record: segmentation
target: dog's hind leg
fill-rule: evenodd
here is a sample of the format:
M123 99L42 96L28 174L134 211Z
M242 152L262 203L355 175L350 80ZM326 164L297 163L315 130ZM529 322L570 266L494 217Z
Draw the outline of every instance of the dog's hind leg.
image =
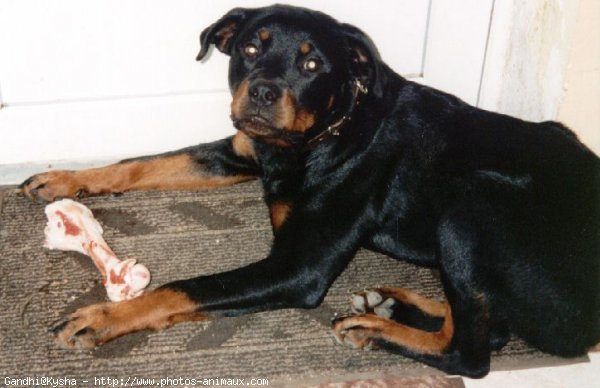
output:
M489 344L482 338L472 342L475 349L475 360L464 359L463 353L458 347L464 336L462 329L456 327L465 317L460 315L455 319L456 314L448 303L431 300L405 289L385 287L354 294L352 298L352 310L360 315L336 319L333 323L333 335L339 343L348 346L367 350L381 348L410 357L452 374L460 374L472 377L483 377L489 370Z
M409 350L425 354L440 355L448 348L451 342L454 330L450 307L445 304L442 328L434 332L430 332L414 328L374 314L358 315L336 319L333 323L333 330L334 336L338 342L356 348L370 349L374 347L383 347L387 344L400 346Z
M410 290L402 288L386 287L374 288L352 294L351 303L352 312L356 314L373 314L384 318L388 318L396 322L404 324L411 327L431 332L440 330L444 322L444 318L446 310L445 303L432 300L424 297Z
M398 321L378 315L390 306L380 304L374 307L364 307L364 314L336 319L333 323L333 335L339 343L350 347L368 350L376 348L382 348L420 361L451 374L459 374L471 377L482 377L488 373L490 358L489 327L476 318L483 316L476 306L481 306L480 301L476 298L469 302L463 301L461 306L452 306L448 303L442 303L424 298L407 290L401 289L392 289L401 295L411 298L410 305L422 312L416 314L411 312L413 321L419 328L409 326L399 321L406 321L405 317ZM378 298L370 290L365 293L365 297L376 303ZM387 297L382 303L393 298L387 292ZM394 303L401 298L394 297ZM399 313L404 308L393 311ZM353 300L353 304L360 303Z
M357 315L366 314L371 314L390 319L396 322L415 328L430 332L440 331L444 322L446 303L426 298L408 289L393 287L381 287L367 289L353 294L351 298L351 308L353 313ZM498 319L491 321L490 334L490 350L499 350L510 340L510 331L505 321Z
M355 294L353 303L355 312L365 314L336 320L333 325L335 337L341 343L360 348L384 348L410 357L451 374L459 374L471 377L482 377L489 372L491 347L502 346L507 340L507 328L501 325L497 335L491 335L494 326L488 293L482 288L478 274L482 269L477 266L483 262L481 245L483 229L471 217L471 212L456 212L441 223L438 230L439 243L437 251L443 285L447 302L442 303L424 298L406 290L385 288L381 293L372 290L365 292L361 302ZM410 312L402 317L402 311Z

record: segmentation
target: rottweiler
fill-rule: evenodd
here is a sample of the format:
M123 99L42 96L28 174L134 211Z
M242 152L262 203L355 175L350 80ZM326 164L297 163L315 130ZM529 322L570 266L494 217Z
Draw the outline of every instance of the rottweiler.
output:
M309 9L277 5L252 9L235 8L201 32L198 60L205 59L211 46L230 57L228 84L232 93L231 118L237 134L225 139L155 156L130 159L107 167L76 171L53 171L33 176L22 184L22 191L32 199L51 201L60 198L155 189L207 189L260 178L273 227L274 241L267 257L243 268L169 283L136 299L117 303L100 303L79 310L54 329L57 343L67 348L91 348L133 331L163 329L179 322L210 319L284 308L313 308L319 306L333 281L345 268L361 246L415 264L439 269L446 301L430 300L404 288L376 288L356 293L351 297L352 315L332 321L333 334L340 343L357 348L385 348L450 373L480 378L489 372L491 351L503 348L512 333L545 352L564 357L580 356L600 340L600 159L577 139L576 135L560 123L550 121L535 123L473 107L452 95L410 81L397 74L384 63L370 38L358 28Z

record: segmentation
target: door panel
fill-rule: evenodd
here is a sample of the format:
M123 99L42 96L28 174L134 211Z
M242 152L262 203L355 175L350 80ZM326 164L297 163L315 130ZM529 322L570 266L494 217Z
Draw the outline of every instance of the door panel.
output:
M10 1L1 8L0 17L0 55L3 59L0 75L4 104L84 100L127 96L132 97L219 90L227 90L227 58L223 55L213 55L210 61L200 64L195 61L201 30L235 6L256 6L271 2L233 0L214 2L199 1L99 0L91 1L69 0ZM385 59L400 73L415 74L420 72L426 24L428 2L420 0L382 1L374 8L364 1L321 1L305 0L292 3L322 10L336 16L340 20L353 23L368 31L378 44ZM402 23L398 23L398 15L402 15ZM18 39L12 38L18 31Z

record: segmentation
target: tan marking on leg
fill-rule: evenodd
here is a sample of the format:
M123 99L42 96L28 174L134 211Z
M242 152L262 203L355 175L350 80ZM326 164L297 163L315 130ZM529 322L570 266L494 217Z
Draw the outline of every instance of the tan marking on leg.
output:
M414 305L428 315L435 317L444 317L446 313L446 303L440 302L426 298L408 289L391 287L383 287L374 290L383 294L384 299L390 297L406 304Z
M93 305L80 309L70 316L70 320L56 332L56 340L58 344L68 348L90 348L126 334L142 330L160 330L185 321L211 319L199 312L199 305L188 297L185 293L168 289L159 289L130 300L116 303L102 303Z
M199 305L188 297L185 293L168 289L159 289L128 301L132 303L124 304L118 303L113 305L109 310L109 314L116 324L120 326L124 332L128 332L132 329L146 329L159 330L171 326L171 324L184 321L180 317L191 317L198 313ZM172 322L176 316L178 320Z
M281 227L291 212L292 210L292 206L290 202L280 201L275 201L269 205L270 216L273 229L274 232L277 232Z
M255 159L256 157L254 146L251 140L247 135L242 132L237 132L234 136L232 140L232 145L235 152L238 155L248 159Z
M94 194L110 192L122 192L130 190L177 189L201 190L224 186L252 179L250 176L214 176L203 174L202 165L197 163L187 154L178 155L138 161L125 162L98 169L83 170L76 172L76 178L87 192Z
M175 189L201 190L230 185L240 182L254 179L254 177L242 175L234 176L212 176L203 172L203 166L195 161L187 154L173 155L119 163L103 167L77 171L52 171L34 176L29 184L23 187L24 193L31 198L38 197L48 201L52 201L58 198L73 198L80 192L86 195L121 192L132 190Z
M406 337L410 338L409 342L406 346L414 349L423 353L434 354L441 354L450 345L454 332L453 320L451 314L451 310L449 305L445 304L444 324L440 330L432 333L404 326L394 324L393 329L389 331L384 331L382 337L386 341L402 345Z
M341 343L361 348L372 344L374 340L382 340L424 354L431 354L438 355L444 352L449 346L454 333L454 329L453 322L449 305L445 305L444 323L441 329L436 332L429 332L410 327L385 318L374 315L353 316L334 323L333 330L337 340Z

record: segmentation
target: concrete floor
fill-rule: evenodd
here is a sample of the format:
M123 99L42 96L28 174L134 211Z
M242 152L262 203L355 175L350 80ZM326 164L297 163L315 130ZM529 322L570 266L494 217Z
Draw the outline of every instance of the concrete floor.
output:
M483 379L479 380L467 379L463 379L466 388L595 388L600 387L600 352L593 352L589 354L590 362L557 367L539 368L515 371L496 372L491 373Z

